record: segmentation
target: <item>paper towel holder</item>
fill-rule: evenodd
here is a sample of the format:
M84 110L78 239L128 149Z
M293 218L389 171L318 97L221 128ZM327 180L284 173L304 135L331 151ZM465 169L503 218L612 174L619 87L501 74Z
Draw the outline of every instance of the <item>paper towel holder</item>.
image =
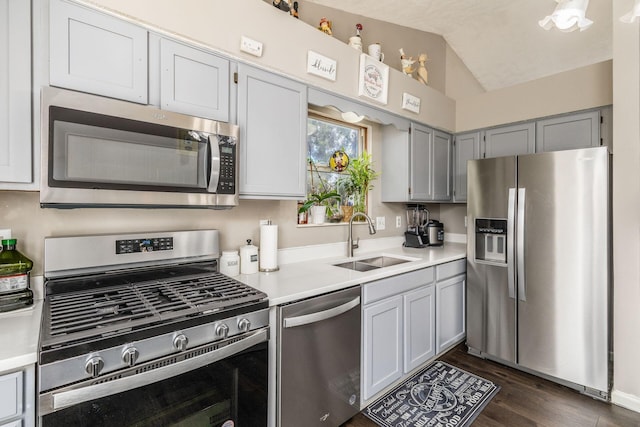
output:
M267 220L267 224L261 224L260 231L260 256L259 271L265 273L278 271L279 267L277 264L277 224L275 227L275 239L269 242L275 246L267 248L265 245L265 237L263 234L263 226L269 227L273 226L271 220ZM267 249L275 251L274 260L274 265L269 265L265 267L263 264L269 257L264 256Z

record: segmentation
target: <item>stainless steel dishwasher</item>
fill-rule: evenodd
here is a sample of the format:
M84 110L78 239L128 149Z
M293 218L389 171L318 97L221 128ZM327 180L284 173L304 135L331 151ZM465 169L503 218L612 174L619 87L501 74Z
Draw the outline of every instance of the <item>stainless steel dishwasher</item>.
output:
M360 286L358 286L278 307L278 314L278 385L278 418L280 427L338 426L359 412L360 398L361 311L360 298Z

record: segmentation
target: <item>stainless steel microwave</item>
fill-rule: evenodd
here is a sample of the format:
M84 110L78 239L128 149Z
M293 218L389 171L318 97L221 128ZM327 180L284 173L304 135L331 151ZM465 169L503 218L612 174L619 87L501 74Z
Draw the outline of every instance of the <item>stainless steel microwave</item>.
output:
M42 91L41 132L42 166L40 196L41 206L62 208L85 207L147 207L229 208L238 205L238 156L239 128L234 125L162 110L154 107L55 88L47 87Z

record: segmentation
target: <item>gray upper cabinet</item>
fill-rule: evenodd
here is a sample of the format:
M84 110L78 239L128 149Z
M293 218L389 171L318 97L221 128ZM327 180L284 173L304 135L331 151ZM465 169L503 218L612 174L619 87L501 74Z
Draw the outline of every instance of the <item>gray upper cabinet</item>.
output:
M535 122L524 123L488 129L484 131L483 140L484 146L483 153L485 158L489 158L514 155L535 153Z
M238 121L240 128L240 195L244 198L303 199L306 195L306 163L307 97L306 86L298 82L243 64L238 64Z
M590 111L540 120L536 121L536 152L543 152L601 146L600 129L600 111Z
M454 183L453 202L466 202L467 198L467 161L480 158L480 132L470 132L456 135L454 143L454 165L453 178Z
M382 187L382 202L412 202L445 201L451 200L451 187L452 143L451 136L447 134L416 123L411 123L410 132L399 130L392 126L385 126L383 130L381 183Z
M430 166L433 184L432 191L432 200L437 201L451 201L452 197L452 156L453 152L452 145L452 139L451 135L440 131L434 131L434 135L433 139Z
M160 108L182 113L225 122L229 121L229 92L230 82L229 78L230 70L229 60L198 49L164 38L160 40Z
M0 32L0 181L16 183L32 183L32 143L31 120L31 58L29 53L31 49L31 15L30 2L22 0L0 0Z
M50 0L50 85L147 104L147 31L141 27L90 9L61 0Z

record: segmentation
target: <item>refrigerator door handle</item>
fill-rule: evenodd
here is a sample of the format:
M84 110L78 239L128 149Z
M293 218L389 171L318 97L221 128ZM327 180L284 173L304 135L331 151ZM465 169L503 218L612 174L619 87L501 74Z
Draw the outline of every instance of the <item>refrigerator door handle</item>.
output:
M525 265L525 204L526 188L518 188L518 195L517 220L517 265L518 299L522 301L526 301Z
M516 205L515 188L509 188L508 193L508 205L507 228L507 233L508 239L506 244L507 250L507 263L508 285L508 289L509 297L513 299L515 298L515 252L514 248L515 240L515 215Z

